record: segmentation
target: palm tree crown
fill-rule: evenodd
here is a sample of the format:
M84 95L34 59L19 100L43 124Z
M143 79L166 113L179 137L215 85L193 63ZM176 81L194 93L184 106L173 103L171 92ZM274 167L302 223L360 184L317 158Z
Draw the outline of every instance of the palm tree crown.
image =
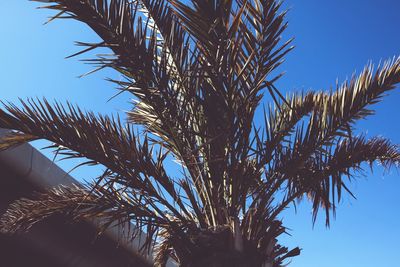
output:
M25 231L37 222L55 213L68 213L74 220L101 216L105 218L102 230L117 223L131 222L147 236L143 251L154 249L156 266L164 266L169 258L183 266L283 266L286 260L301 253L298 248L289 249L277 243L277 237L286 231L279 214L290 204L305 197L312 202L314 222L320 209L325 211L327 226L343 193L353 194L346 185L365 163L379 162L386 167L399 164L400 149L385 138L377 137L371 139L353 134L355 122L374 113L369 107L377 102L400 81L400 58L388 61L376 70L369 64L360 74L329 92L312 91L283 96L274 84L282 75L275 72L286 54L292 49L291 40L282 43L281 36L287 25L280 3L274 0L49 0L36 0L47 3L45 7L59 12L51 19L70 18L86 23L102 40L97 43L77 43L85 48L75 56L97 48L109 48L113 53L87 60L99 69L112 68L122 74L123 80L113 80L120 90L130 92L136 99L125 123L119 117L99 116L72 105L29 99L17 106L6 102L0 112L0 127L14 130L0 141L0 149L7 149L25 142L41 139L49 140L57 154L69 158L86 158L85 164L104 165L104 173L91 184L84 187L58 188L13 203L1 220L2 232ZM269 93L273 102L264 112L264 121L261 127L255 126L254 115L262 100L264 91ZM166 171L165 162L173 158L180 163L178 171L172 174ZM143 129L139 135L137 125Z

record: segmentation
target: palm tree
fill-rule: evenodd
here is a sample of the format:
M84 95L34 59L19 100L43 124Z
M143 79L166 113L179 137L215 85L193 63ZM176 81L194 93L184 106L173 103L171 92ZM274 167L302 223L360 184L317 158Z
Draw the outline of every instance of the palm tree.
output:
M306 197L312 202L314 222L320 209L324 211L327 225L344 193L353 195L347 185L362 168L364 162L371 164L377 162L388 168L400 162L400 149L388 140L380 137L370 138L354 134L355 122L374 113L370 108L400 81L400 58L388 61L376 70L370 64L358 75L327 92L314 91L284 95L273 85L282 75L275 72L291 49L291 40L281 43L281 35L287 26L281 4L273 0L109 0L35 0L48 3L46 7L60 12L51 19L70 18L86 23L102 40L97 43L77 43L85 48L74 56L99 48L109 48L112 53L87 60L100 70L109 67L122 74L123 80L112 80L120 90L131 93L136 99L125 123L118 117L101 116L86 112L70 104L50 103L45 100L29 99L18 105L5 103L0 111L0 127L14 130L0 140L0 149L7 149L29 141L44 139L52 142L51 148L59 155L69 159L84 158L86 164L103 166L106 170L93 183L85 186L55 188L29 199L21 199L12 204L1 220L1 231L10 233L25 231L37 222L55 213L67 214L74 220L103 217L101 231L115 224L133 222L136 227L131 233L134 238L139 229L147 235L142 251L152 250L155 242L155 266L164 266L169 258L181 266L220 266L281 267L289 258L300 254L299 248L290 249L277 243L277 237L286 232L280 213L292 203ZM264 123L260 126L255 124L254 115L262 100L264 91L268 93L273 101L264 111ZM165 162L173 159L179 163L179 169L171 174L165 169Z

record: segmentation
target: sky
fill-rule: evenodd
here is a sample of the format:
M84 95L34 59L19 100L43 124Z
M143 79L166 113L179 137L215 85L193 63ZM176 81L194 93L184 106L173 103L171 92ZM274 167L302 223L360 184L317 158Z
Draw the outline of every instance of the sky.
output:
M50 100L70 101L85 109L105 114L120 113L130 108L129 95L122 95L112 100L106 101L116 93L111 84L103 79L109 77L118 79L118 75L111 71L101 71L81 79L76 77L91 70L91 66L85 65L76 58L65 60L64 58L80 49L73 45L74 41L93 41L97 38L86 26L74 21L56 21L44 26L49 11L34 9L39 5L25 0L1 0L0 5L0 100L15 102L20 97L45 97ZM299 90L327 90L335 86L336 80L342 81L359 71L370 61L376 63L400 54L400 36L398 28L400 24L400 0L342 0L332 1L310 0L286 0L285 5L291 8L288 15L289 27L283 38L295 37L296 49L290 54L281 69L288 73L276 84L284 92ZM284 213L284 223L290 230L291 236L285 236L280 240L290 247L300 246L303 254L292 261L291 267L359 267L396 266L400 260L398 252L400 248L400 231L399 227L400 215L398 192L400 185L400 174L396 169L386 173L379 167L372 173L368 170L351 185L357 199L345 197L338 209L336 218L329 229L325 228L322 215L313 228L311 220L311 206L304 202L299 205L296 212L292 207ZM380 135L388 137L395 143L400 143L400 122L399 115L400 87L385 98L383 102L375 106L377 114L358 124L358 129L369 136ZM71 174L78 179L89 179L95 177L96 169L85 169ZM72 166L67 163L59 163L66 170ZM35 143L39 148L42 143Z

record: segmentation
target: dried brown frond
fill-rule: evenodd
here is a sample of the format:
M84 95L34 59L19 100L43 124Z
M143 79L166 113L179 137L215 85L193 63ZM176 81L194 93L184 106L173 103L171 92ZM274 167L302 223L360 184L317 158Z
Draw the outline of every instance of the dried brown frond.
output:
M19 145L23 143L25 143L33 141L37 139L38 138L32 135L26 134L19 132L10 132L0 138L0 151L9 149Z
M126 234L131 235L132 239L145 231L146 235L144 240L141 240L142 246L138 249L145 249L146 252L152 248L154 235L151 229L168 224L166 220L159 216L150 208L140 203L134 198L129 198L128 194L120 192L110 188L100 187L84 188L74 185L72 186L60 186L35 195L30 198L23 198L18 200L11 204L0 220L0 226L1 232L7 234L27 231L36 224L56 214L63 215L66 219L70 219L76 221L86 221L90 220L96 223L98 229L98 233L102 234L106 229L120 225L124 227L128 226L128 232ZM134 225L130 226L133 221Z
M92 193L78 186L65 187L61 186L42 193L38 194L32 199L23 198L11 204L4 215L1 217L0 226L2 233L24 232L28 230L35 224L55 214L61 214L70 216L76 220L90 219L97 218L101 218L104 224L114 221L115 222L114 218L118 215L119 219L123 220L126 222L130 220L130 207L123 207L117 211L116 207L121 206L116 203L119 199L109 199L101 195Z
M348 191L347 187L342 180L342 176L349 175L351 170L357 170L360 163L380 160L387 156L387 161L382 161L390 165L397 162L396 153L398 152L395 147L380 139L371 139L370 150L360 147L361 141L354 137L353 130L355 122L373 113L368 107L380 101L384 93L393 89L395 84L400 83L400 58L386 63L374 73L371 66L367 67L357 78L353 78L350 83L344 83L337 92L316 94L310 98L310 94L304 97L304 103L311 103L307 106L303 106L301 99L298 113L295 103L293 110L288 109L290 116L286 115L285 109L278 115L270 115L265 119L272 127L267 128L267 134L268 138L265 147L265 151L273 152L265 182L266 191L263 197L271 197L278 188L285 185L287 197L276 210L280 212L282 207L287 205L293 200L301 197L304 193L309 192L304 188L313 188L313 193L309 193L314 205L314 222L320 205L326 209L326 223L329 224L329 210L335 210L335 199L340 199L342 186ZM320 165L324 166L328 160L333 162L346 159L351 165L340 172L329 175L323 175L319 169L332 168L328 166L322 167L314 167ZM278 138L281 134L273 133L271 129L276 128L276 119L282 116L291 119L287 129L284 124L280 130L288 136L286 141L281 138L280 143L272 143L274 150L270 149L271 138ZM343 144L358 145L345 156L352 158L343 158L337 149L342 148ZM366 152L375 152L375 158L372 154L370 159L360 157L357 165L353 160L356 155L371 155ZM302 116L292 116L298 114L309 116L300 122L299 120ZM376 143L382 145L381 150L374 144ZM343 161L343 166L347 166Z
M140 145L137 141L132 129L128 126L121 123L119 119L116 119L105 116L97 116L92 113L87 113L67 103L66 108L58 103L53 106L45 100L41 101L30 100L26 101L21 101L22 108L12 104L5 104L5 110L0 110L0 127L19 131L14 134L14 138L6 137L2 143L11 142L10 145L15 145L19 142L24 142L28 139L45 139L54 143L54 148L58 149L58 153L67 157L81 157L90 159L92 163L104 165L112 171L137 180L140 184L139 177L131 171L134 169L138 172L157 172L152 156L148 149ZM16 138L21 136L24 138Z

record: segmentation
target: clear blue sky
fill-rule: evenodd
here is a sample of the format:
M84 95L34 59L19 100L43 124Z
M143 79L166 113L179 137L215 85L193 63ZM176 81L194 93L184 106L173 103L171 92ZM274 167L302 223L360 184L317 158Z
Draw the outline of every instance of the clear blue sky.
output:
M92 41L97 39L85 26L73 21L59 21L43 26L49 11L38 11L33 8L38 5L24 0L0 0L0 99L14 101L19 97L40 97L45 96L49 99L68 100L86 109L104 113L121 112L129 108L129 95L124 95L109 102L106 100L114 94L113 85L102 79L108 76L119 78L113 72L104 71L79 80L77 76L90 70L90 66L84 65L76 59L63 60L79 48L73 47L73 41ZM288 16L290 24L286 37L295 36L296 49L287 57L287 61L281 69L287 71L287 75L279 82L279 87L286 91L314 89L328 89L335 84L337 78L341 81L350 76L355 70L360 71L369 60L375 62L400 54L400 0L339 0L335 1L301 0L287 0L286 4L292 8ZM330 229L325 228L321 219L313 229L311 222L311 207L305 203L300 206L296 215L293 209L287 210L284 220L291 231L292 237L282 238L291 247L298 245L303 248L302 255L293 260L292 267L355 267L400 266L399 248L400 232L399 226L400 214L398 192L400 185L400 173L395 170L385 175L379 167L372 175L369 171L352 185L358 199L345 198ZM399 116L400 88L388 96L383 103L376 105L377 115L359 124L360 129L370 135L383 135L391 138L393 142L400 143L400 121ZM73 173L76 178L87 179L95 175L88 170Z

